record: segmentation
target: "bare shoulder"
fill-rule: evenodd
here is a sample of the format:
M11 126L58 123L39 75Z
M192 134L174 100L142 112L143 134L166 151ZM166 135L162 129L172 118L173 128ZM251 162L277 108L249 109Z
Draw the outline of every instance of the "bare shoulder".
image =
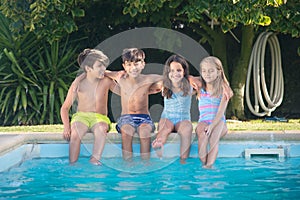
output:
M105 87L109 87L113 84L115 84L115 82L111 79L107 77L103 77L105 78L99 79L99 83L101 83L101 85Z
M100 80L100 81L107 82L115 82L110 78L105 76L101 79Z
M77 92L78 88L80 84L81 80L78 79L78 76L72 83L69 89L69 90L73 92Z
M145 74L147 75L143 75L145 80L150 81L154 83L155 82L161 81L163 78L163 76L162 75L154 74Z
M144 75L150 78L162 78L162 75L156 74L146 74Z

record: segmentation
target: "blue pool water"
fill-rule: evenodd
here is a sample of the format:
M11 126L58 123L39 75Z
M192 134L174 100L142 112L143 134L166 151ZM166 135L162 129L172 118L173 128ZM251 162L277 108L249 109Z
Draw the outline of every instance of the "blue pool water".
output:
M300 157L292 158L287 158L280 160L276 158L264 157L255 157L249 160L242 158L218 158L212 170L207 170L200 167L199 159L195 158L188 159L186 164L180 164L178 160L172 161L165 159L160 160L152 157L150 161L142 161L137 157L131 162L126 162L119 158L106 158L102 161L105 163L102 167L90 165L87 157L81 157L76 165L69 165L68 158L44 158L27 160L19 166L0 173L0 199L22 198L25 199L48 199L52 198L63 199L117 199L188 199L199 198L216 199L220 198L233 199L299 199L300 195ZM156 169L151 172L151 168Z

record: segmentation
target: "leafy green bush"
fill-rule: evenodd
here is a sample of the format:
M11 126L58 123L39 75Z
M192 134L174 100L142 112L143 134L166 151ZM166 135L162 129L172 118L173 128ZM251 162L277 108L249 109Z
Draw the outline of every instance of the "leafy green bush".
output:
M66 34L69 34L77 30L78 28L74 20L77 18L83 17L85 13L84 9L81 8L90 2L89 1L83 0L62 0L56 1L38 0L33 1L15 0L13 1L9 0L1 0L0 10L4 15L12 20L10 29L15 38L21 37L28 32L31 32L35 34L37 38L44 38L50 43L64 38Z
M38 96L41 101L42 98L43 106L41 118L39 124L51 123L51 124L60 122L60 108L63 102L67 92L69 83L73 80L77 73L76 66L77 47L70 47L67 40L64 44L60 45L60 43L56 41L51 44L51 46L44 45L43 50L39 53L38 58L38 63L35 63L36 69L39 73L39 77L43 77L43 79L40 79L40 84L43 89L42 96Z
M37 38L33 33L28 33L18 38L13 38L9 28L10 22L0 13L0 43L0 121L1 125L17 125L24 124L28 125L60 123L59 110L67 91L69 84L75 76L77 67L75 65L77 53L77 46L72 45L68 40L63 41L55 41L50 44L47 42Z

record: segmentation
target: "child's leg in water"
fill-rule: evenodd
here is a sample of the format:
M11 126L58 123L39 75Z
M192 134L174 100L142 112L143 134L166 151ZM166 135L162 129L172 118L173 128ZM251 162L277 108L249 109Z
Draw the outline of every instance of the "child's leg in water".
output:
M80 122L73 122L71 126L71 135L69 143L69 159L70 163L75 163L78 159L80 152L80 150L81 140L88 130L88 127L84 124Z
M151 136L152 128L150 124L148 124L144 123L146 124L141 124L138 129L138 131L140 139L140 148L141 158L145 160L145 159L149 159L150 157Z
M100 161L105 144L106 139L106 135L109 128L108 124L107 124L103 122L99 122L93 126L92 131L94 134L94 140L93 153L91 159L90 157L90 162L95 165L102 165Z
M199 122L196 128L196 131L198 139L198 151L199 157L201 161L203 166L206 165L207 160L207 156L208 152L207 153L208 138L206 134L205 133L205 128L209 125L203 122Z
M175 131L177 131L178 135L179 133L181 138L180 147L180 161L183 165L189 156L191 143L192 133L193 127L191 121L187 120L185 120L178 122L175 126Z
M228 131L226 124L222 121L218 123L209 137L209 141L210 147L209 151L207 155L206 165L203 167L210 168L211 168L215 161L217 157L219 148L219 142L220 140Z
M172 131L174 129L174 125L173 124L170 120L166 119L160 119L158 126L158 133L155 140L152 143L152 148L154 148L155 149L158 156L158 157L162 157L163 153L163 146L167 140L168 136Z

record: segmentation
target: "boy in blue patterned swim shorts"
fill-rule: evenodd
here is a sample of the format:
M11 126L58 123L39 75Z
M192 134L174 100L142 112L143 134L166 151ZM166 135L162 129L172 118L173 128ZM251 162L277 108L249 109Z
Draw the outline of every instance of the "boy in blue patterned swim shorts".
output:
M120 89L122 113L117 123L117 129L122 135L122 153L125 160L132 158L132 143L133 137L136 132L139 134L140 142L140 151L142 159L149 159L150 155L151 132L153 132L155 128L150 116L148 108L148 97L150 93L150 87L162 80L162 75L150 74L145 75L141 73L145 66L145 55L142 50L136 48L124 49L122 55L123 67L127 75L125 78L115 78L115 72L107 73L105 74L118 82Z
M113 80L106 77L104 77L104 73L109 63L108 57L98 50L94 49L85 49L78 57L78 62L81 68L85 73L85 75L75 79L69 89L64 103L61 108L61 116L64 127L63 137L69 141L69 159L71 164L77 161L79 156L81 140L84 135L89 131L94 132L94 141L93 152L90 161L92 164L99 165L102 153L104 148L106 137L106 133L109 131L111 122L107 116L108 111L107 108L108 94L109 90L119 93L118 88ZM69 110L76 99L78 103L77 112L72 117L71 124L69 118Z

